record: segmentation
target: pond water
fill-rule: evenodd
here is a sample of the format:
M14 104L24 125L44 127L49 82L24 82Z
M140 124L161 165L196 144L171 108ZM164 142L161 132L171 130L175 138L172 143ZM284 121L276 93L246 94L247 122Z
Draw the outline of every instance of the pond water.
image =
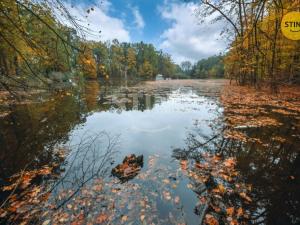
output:
M205 140L215 136L224 126L222 106L219 101L220 91L226 81L214 81L166 81L148 82L132 86L122 85L102 85L95 81L87 82L80 91L62 92L50 95L41 94L33 97L33 101L27 104L2 106L3 110L8 109L12 112L0 120L0 185L7 185L7 179L25 168L31 170L58 163L59 172L56 178L35 181L40 184L51 187L51 195L48 201L58 209L52 214L45 214L45 218L57 218L61 224L80 219L75 215L84 215L84 221L93 223L132 224L201 224L210 203L201 204L203 197L200 192L200 186L191 180L193 170L189 170L191 161L200 162L194 154L189 154L196 145L201 153L216 149L222 138L202 149L196 144L201 140ZM251 184L249 205L229 199L225 200L237 208L242 206L248 216L239 220L243 224L247 218L249 223L261 222L267 224L286 224L299 222L298 213L299 203L292 198L299 199L299 193L293 183L285 184L267 175L256 173L262 166L267 172L275 164L267 165L263 156L246 157L242 154L232 152L222 153L222 156L237 157L238 182ZM273 194L282 194L278 188L285 193L287 202L280 202L284 197L277 196L274 203L273 197L268 196L262 183L267 181L271 185L276 184ZM280 219L275 215L279 208L290 204L290 209L282 210ZM291 164L285 163L283 169L289 169L289 175L294 170L298 171L299 166L293 169ZM56 155L59 149L65 149L63 160ZM243 149L258 149L258 146L248 145L244 146L238 145ZM299 147L299 140L295 136L294 143L290 148ZM2 203L9 193L2 192L0 199ZM287 153L281 152L276 158L287 157ZM229 189L232 182L221 184ZM259 134L268 136L268 129ZM117 173L110 172L119 165ZM283 127L280 134L288 134ZM249 129L248 134L257 132ZM298 157L296 149L293 157ZM238 146L235 142L231 149ZM275 167L273 174L278 174ZM216 163L221 159L214 158ZM125 158L131 155L131 160ZM142 156L137 161L135 157Z

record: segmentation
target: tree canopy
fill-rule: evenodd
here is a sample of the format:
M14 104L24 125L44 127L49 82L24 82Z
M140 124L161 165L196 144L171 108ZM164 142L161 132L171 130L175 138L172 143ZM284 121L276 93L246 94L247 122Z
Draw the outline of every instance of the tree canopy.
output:
M152 44L138 43L119 43L118 39L111 42L98 42L85 40L84 36L79 34L85 29L77 24L62 3L58 0L34 1L13 1L5 0L0 2L0 83L1 87L11 91L16 88L21 88L34 87L38 88L45 87L50 87L53 82L63 80L77 80L82 77L87 79L98 78L108 79L118 77L134 76L140 79L152 79L159 73L166 77L171 76L175 69L175 65L168 54L156 50ZM63 25L57 15L58 14L66 19L72 26Z
M200 16L206 17L216 15L215 20L222 20L226 21L228 25L224 30L227 35L232 41L228 52L224 60L225 66L225 73L228 78L234 79L240 84L247 84L258 85L262 82L270 83L273 89L279 84L290 82L300 82L300 45L299 41L295 41L285 38L280 30L280 25L283 15L290 11L299 11L300 7L299 1L295 0L241 0L235 1L231 0L213 1L208 1L202 0L198 12Z

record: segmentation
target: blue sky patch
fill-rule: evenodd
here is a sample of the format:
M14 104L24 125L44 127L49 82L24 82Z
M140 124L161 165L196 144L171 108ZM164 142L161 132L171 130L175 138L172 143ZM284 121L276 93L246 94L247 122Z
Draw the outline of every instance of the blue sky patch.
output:
M84 1L76 1L66 2L67 7L75 6L70 9L72 15L76 17L81 24L87 26L90 31L94 35L87 35L87 39L106 41L109 40L117 39L121 42L125 41L130 42L141 42L152 43L157 49L161 49L171 55L173 60L178 63L187 60L194 62L200 59L224 52L228 43L220 35L220 31L227 25L222 21L212 24L206 20L203 24L199 24L199 18L197 18L195 12L199 6L194 2L188 2L173 0L101 0L86 0ZM88 14L86 12L91 6L95 9ZM99 30L101 30L101 36L99 36Z

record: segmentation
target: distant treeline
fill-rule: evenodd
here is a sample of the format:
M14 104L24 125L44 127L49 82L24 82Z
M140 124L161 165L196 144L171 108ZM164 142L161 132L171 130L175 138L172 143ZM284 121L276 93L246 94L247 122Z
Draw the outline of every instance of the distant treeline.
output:
M193 64L189 61L185 61L180 64L180 68L177 68L175 75L175 77L183 79L195 79L216 78L223 78L224 76L224 66L223 59L224 61L224 56L220 55L216 56L212 56L205 59L202 59Z
M161 51L157 51L152 44L147 44L142 42L138 43L121 43L117 40L113 40L112 42L86 42L82 43L88 48L79 54L77 62L78 63L78 67L84 74L88 78L103 78L107 79L112 78L126 78L149 79L154 79L157 74L162 74L165 78L170 77L175 73L176 66L172 61L169 55Z

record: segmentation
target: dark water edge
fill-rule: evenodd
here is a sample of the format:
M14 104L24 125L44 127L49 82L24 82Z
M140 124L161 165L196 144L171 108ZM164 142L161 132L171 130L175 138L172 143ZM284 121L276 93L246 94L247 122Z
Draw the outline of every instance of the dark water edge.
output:
M59 92L54 94L40 95L30 104L9 105L11 113L0 119L0 182L2 186L7 184L7 179L24 168L35 169L56 162L65 171L74 171L67 176L71 180L77 176L75 167L83 162L82 157L77 158L75 146L85 137L89 138L104 131L110 137L118 137L116 152L109 159L108 171L102 174L108 184L113 183L116 178L110 177L110 169L122 162L125 156L130 154L143 155L144 164L139 173L130 180L122 184L115 184L126 197L106 195L115 198L118 205L127 204L119 213L130 216L127 222L136 220L133 224L140 224L133 214L140 213L140 209L129 205L130 201L135 202L146 201L152 209L145 215L156 215L151 219L157 224L174 224L178 223L199 224L204 216L195 211L199 195L187 187L191 180L180 168L180 160L198 160L199 153L204 152L237 158L236 166L241 175L240 181L251 185L251 203L243 206L251 216L247 223L256 224L299 224L299 204L300 198L299 187L299 150L300 145L298 120L293 116L285 116L266 109L266 114L282 122L281 127L246 128L242 130L250 137L260 138L264 143L247 143L225 139L222 132L225 124L222 106L218 99L223 83L202 83L197 81L193 84L169 85L148 88L143 85L137 87L124 84L107 86L92 81L87 83L81 91ZM71 152L63 163L53 150L63 146L69 146ZM100 149L107 139L95 143L95 149ZM180 149L182 155L174 157L174 149ZM272 137L283 137L284 142L273 141ZM206 145L195 148L199 142L205 142L209 140ZM4 200L8 193L2 192L0 201ZM180 198L180 204L174 203L176 197ZM229 200L230 204L234 204L234 200ZM132 192L134 186L138 191ZM62 186L58 186L57 193ZM89 155L84 160L94 155ZM113 224L118 224L117 219ZM71 166L73 160L75 166Z

